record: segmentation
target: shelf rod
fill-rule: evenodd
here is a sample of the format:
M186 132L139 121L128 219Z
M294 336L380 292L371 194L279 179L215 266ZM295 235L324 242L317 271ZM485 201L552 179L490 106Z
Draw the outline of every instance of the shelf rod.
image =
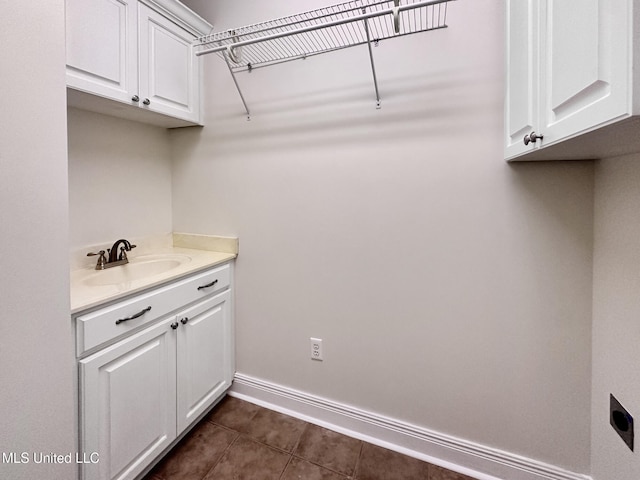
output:
M227 52L224 52L223 55L226 63L229 69L231 75L244 107L247 114L247 120L249 121L251 118L251 114L241 90L238 83L229 61Z
M430 0L428 1L418 2L397 7L368 13L363 15L341 19L325 23L288 31L276 33L259 38L250 39L225 45L214 47L196 52L196 56L206 55L212 53L220 52L229 48L235 48L262 42L281 38L297 34L300 34L362 20L383 16L388 14L392 14L396 11L401 12L448 2L450 0Z
M364 24L366 33L368 49L369 53L374 84L377 103L375 108L379 109L381 108L380 97L379 93L376 73L373 55L372 51L370 33L368 23L368 19L364 18Z

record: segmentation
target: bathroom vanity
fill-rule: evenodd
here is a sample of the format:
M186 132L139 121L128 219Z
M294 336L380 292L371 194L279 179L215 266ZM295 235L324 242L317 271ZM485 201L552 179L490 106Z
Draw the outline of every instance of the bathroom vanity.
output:
M234 372L232 294L234 254L184 249L171 249L165 252L135 257L129 264L102 271L94 271L90 268L72 272L72 317L75 331L78 384L79 454L88 461L80 464L80 476L83 480L104 479L133 479L143 472L219 400L230 386Z

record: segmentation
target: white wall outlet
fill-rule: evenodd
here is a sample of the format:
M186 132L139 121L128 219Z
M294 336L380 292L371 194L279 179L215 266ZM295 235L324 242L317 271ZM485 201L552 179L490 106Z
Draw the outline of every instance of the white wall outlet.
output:
M323 356L322 339L310 337L311 359L321 361L323 360Z

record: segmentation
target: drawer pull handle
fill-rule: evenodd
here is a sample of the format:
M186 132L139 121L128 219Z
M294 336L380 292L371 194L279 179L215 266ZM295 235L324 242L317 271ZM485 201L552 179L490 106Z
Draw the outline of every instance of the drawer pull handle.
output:
M135 319L140 317L152 309L151 305L138 313L132 316L125 318L116 320L115 324L118 325L123 322L124 322Z
M208 284L201 286L198 287L197 290L200 290L208 288L214 286L218 281L218 279L215 280Z

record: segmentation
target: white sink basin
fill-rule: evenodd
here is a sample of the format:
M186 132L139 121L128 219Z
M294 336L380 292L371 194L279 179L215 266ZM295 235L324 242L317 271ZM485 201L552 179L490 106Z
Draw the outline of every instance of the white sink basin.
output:
M98 286L113 285L127 283L166 273L182 265L191 261L191 257L184 255L147 255L136 257L127 264L100 271L97 271L86 278L83 283L89 286Z

